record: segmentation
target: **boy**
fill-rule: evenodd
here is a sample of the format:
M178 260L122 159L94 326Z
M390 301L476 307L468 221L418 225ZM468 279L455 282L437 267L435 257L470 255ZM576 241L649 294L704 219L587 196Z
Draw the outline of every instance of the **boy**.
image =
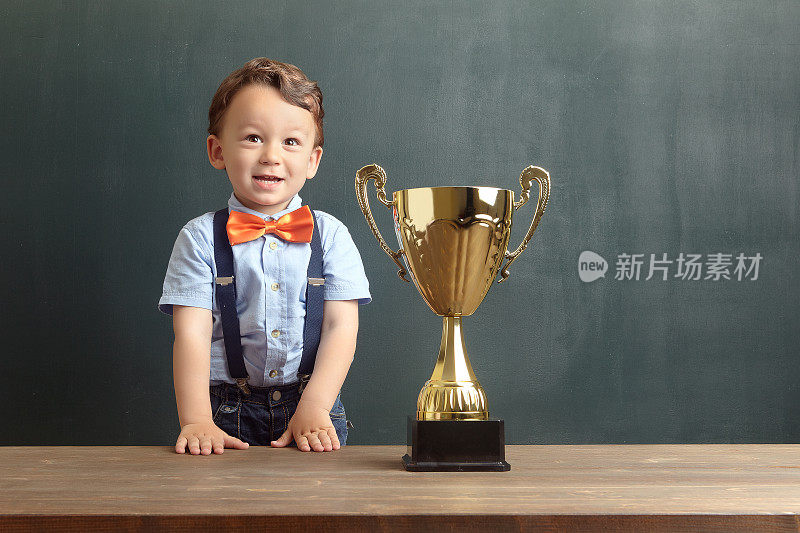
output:
M298 191L316 174L323 151L322 92L297 66L257 57L225 78L210 104L207 149L210 165L226 172L233 189L227 209L203 215L186 223L175 242L158 309L174 316L174 385L181 429L175 452L197 454L223 453L225 447L244 449L250 444L286 446L294 442L301 451L332 451L345 444L347 429L344 410L338 396L354 354L358 322L358 304L370 302L368 285L359 255L345 226L331 215L302 206Z

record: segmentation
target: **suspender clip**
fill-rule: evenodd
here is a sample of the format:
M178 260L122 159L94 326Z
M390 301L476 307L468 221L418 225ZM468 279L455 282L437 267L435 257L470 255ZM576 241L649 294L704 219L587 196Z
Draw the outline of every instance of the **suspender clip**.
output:
M234 277L235 276L231 276L227 277L216 277L215 280L216 284L223 286L229 285L229 284L233 283Z
M302 393L309 381L311 376L307 374L298 374L299 379L300 383L299 388L299 393L302 394Z
M236 378L236 381L237 385L241 391L245 396L250 396L251 392L247 383L247 378Z

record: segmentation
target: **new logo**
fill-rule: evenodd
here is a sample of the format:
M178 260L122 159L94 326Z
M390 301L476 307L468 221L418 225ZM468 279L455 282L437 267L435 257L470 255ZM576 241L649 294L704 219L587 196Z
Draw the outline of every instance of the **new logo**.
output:
M601 277L605 277L605 274L608 269L608 264L603 257L591 251L583 251L580 255L578 261L578 271L580 279L584 282L591 282Z

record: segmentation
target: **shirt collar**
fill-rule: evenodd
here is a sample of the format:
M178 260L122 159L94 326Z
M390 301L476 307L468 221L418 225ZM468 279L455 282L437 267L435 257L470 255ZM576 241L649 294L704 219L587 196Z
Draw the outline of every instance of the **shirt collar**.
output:
M229 211L238 211L255 215L267 220L276 220L282 216L301 207L302 205L302 198L297 194L292 198L287 206L287 208L273 215L268 215L246 207L236 198L233 192L228 202Z

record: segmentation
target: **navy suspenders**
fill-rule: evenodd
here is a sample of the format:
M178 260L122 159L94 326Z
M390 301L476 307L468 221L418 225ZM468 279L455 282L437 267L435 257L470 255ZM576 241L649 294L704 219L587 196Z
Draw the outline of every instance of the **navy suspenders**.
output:
M236 288L234 270L233 252L227 236L226 227L229 210L225 208L214 213L214 257L217 269L217 276L215 280L217 304L220 310L226 356L230 375L245 394L249 394L247 383L248 376L243 359L239 321L236 306ZM312 373L321 333L324 300L323 253L316 215L314 215L314 226L311 243L311 256L307 272L308 280L306 292L306 315L304 327L303 351L298 374L302 388Z
M306 383L313 371L317 351L319 346L323 319L324 292L323 261L323 253L318 223L314 214L314 226L311 243L311 255L307 272L306 303L306 312L303 335L303 351L298 376L302 383Z
M227 236L226 227L228 216L228 208L216 212L214 216L214 253L217 270L217 276L215 280L217 302L220 312L224 338L225 351L230 375L234 378L241 389L248 393L247 384L248 375L243 360L239 321L236 306L236 286L234 282L234 269L232 249Z

